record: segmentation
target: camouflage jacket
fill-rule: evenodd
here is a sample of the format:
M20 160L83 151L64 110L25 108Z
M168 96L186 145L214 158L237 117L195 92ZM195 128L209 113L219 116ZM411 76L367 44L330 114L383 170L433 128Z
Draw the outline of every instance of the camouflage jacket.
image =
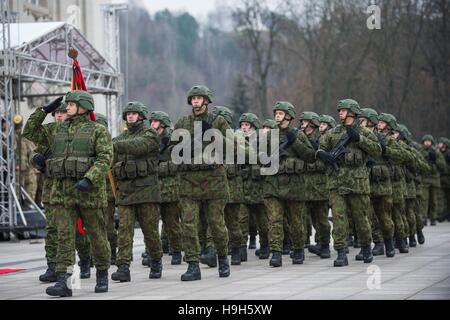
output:
M161 188L161 203L175 202L179 200L179 176L177 172L177 166L171 162L171 157L169 148L170 142L171 130L166 129L161 137L160 149L159 162L159 167L158 171Z
M99 208L106 207L107 203L107 198L105 182L105 177L110 167L113 151L110 134L104 126L94 123L94 128L90 140L92 146L95 153L95 160L84 176L92 183L92 190L88 192L80 192L75 189L76 179L67 177L60 179L53 179L49 199L51 205L56 205L68 207L77 205L82 207L91 208ZM55 138L59 132L63 132L68 135L69 143L66 148L70 150L70 141L75 135L77 131L92 125L91 119L84 115L78 115L64 121L56 123L55 127L42 124L47 114L38 108L30 117L24 129L24 136L38 145L44 148L49 148L53 151L55 147Z
M160 186L158 178L158 161L160 145L160 139L157 133L154 129L145 129L143 121L133 124L127 124L127 130L113 139L114 148L113 171L117 186L116 195L116 205L130 205L146 203L160 202L161 198L160 191Z
M220 199L229 200L230 196L229 188L227 180L227 171L224 165L217 164L204 166L192 164L185 164L181 166L180 175L180 196L189 198L195 200L207 200ZM175 125L174 130L179 129L185 129L189 131L192 139L194 139L194 121L202 121L206 122L213 117L209 112L205 112L199 115L192 114L179 119ZM211 128L219 130L225 138L226 136L226 130L231 129L227 121L219 114L211 123ZM203 150L208 143L203 143Z
M405 143L404 141L400 140L399 143L404 151L404 154L410 156L405 163L404 161L403 170L404 168L406 186L406 190L405 199L412 199L416 198L416 190L415 179L416 161L416 157L415 153L411 150L410 146Z
M339 171L332 170L329 176L328 183L329 190L337 190L341 195L352 194L363 194L370 195L370 189L369 172L366 166L369 156L373 157L377 157L381 155L381 147L375 134L366 128L358 127L355 129L360 133L360 138L359 142L350 142L347 146L348 152L343 157ZM323 136L320 143L320 148L326 151L331 151L338 143L342 137L346 134L345 126L339 125L328 132L329 133Z
M429 149L427 149L422 145L419 151L421 154L427 161L430 167L429 171L423 175L423 185L430 186L438 188L440 187L440 171L445 171L445 160L441 152L436 152L437 156L435 164L428 160L429 158Z
M286 147L282 154L280 150L280 157L279 170L277 174L265 176L264 182L264 197L275 197L283 200L302 201L306 201L305 192L306 184L302 173L305 169L306 163L315 163L315 151L307 137L303 132L290 128L285 129L279 129L280 147L286 142L288 133L292 134L296 134L295 140L290 145ZM272 154L277 151L268 149ZM270 141L270 131L268 142Z
M329 191L327 187L327 182L328 178L327 173L328 169L325 165L321 160L317 159L314 163L309 163L305 164L304 176L305 186L305 190L304 190L306 201L328 201L329 197ZM318 128L307 137L316 151L320 144L320 139L321 137Z
M240 166L240 174L242 178L243 182L243 203L248 204L262 204L264 199L263 188L263 183L264 177L260 173L260 164L244 164ZM258 146L249 144L250 136L246 136L245 138L247 142L250 149L254 150ZM257 130L252 134L257 136ZM248 157L247 160L248 163Z

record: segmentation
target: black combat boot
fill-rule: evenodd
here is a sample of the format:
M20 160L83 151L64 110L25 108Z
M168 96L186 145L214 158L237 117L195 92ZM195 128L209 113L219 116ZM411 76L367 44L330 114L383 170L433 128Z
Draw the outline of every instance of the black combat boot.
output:
M181 252L177 251L175 252L173 252L171 260L171 265L180 265L182 262L182 256Z
M190 281L201 280L201 274L198 262L189 262L187 272L181 275L181 281Z
M142 252L141 257L144 258L148 255L147 251L143 251L145 252Z
M270 260L270 266L275 267L281 267L282 265L282 253L279 251L273 251L272 254L272 256Z
M348 260L347 256L345 252L345 249L340 249L337 251L338 253L336 260L334 260L334 266L336 267L347 266L348 264Z
M162 272L162 262L160 258L160 260L152 259L151 262L150 267L150 271L149 278L152 279L157 279L161 278Z
M364 263L371 263L373 260L373 256L372 252L371 245L367 245L369 246L365 246L362 248L363 254L363 259Z
M361 248L359 252L355 257L355 260L359 261L363 261L363 249Z
M303 264L304 258L304 249L294 249L293 254L292 263L295 264Z
M245 245L240 247L240 256L241 262L245 262L248 260L247 251L247 247Z
M308 250L309 252L320 256L320 249L321 247L320 242L318 242L314 245L310 245L308 248Z
M430 219L430 226L436 226L436 220L434 219Z
M230 274L230 268L228 258L227 256L220 256L218 257L219 265L218 269L219 273L219 277L228 277Z
M319 254L321 259L327 259L331 257L330 249L329 244L321 244L320 250Z
M111 249L111 265L115 265L117 256L117 253L116 248L112 248L114 249Z
M146 250L142 255L142 265L145 266L150 266L150 263L151 259L149 254Z
M126 282L130 282L131 280L129 266L125 264L120 264L116 272L112 273L111 278L114 281Z
M270 255L270 251L269 246L261 246L259 250L259 259L268 259ZM256 252L255 253L256 255Z
M80 279L89 279L91 275L90 272L90 260L80 260L78 264L80 268Z
M56 282L54 286L48 287L46 289L46 293L51 296L62 297L71 297L72 295L72 290L67 286L67 282L71 275L67 273L63 272L58 272L57 274L57 278Z
M424 226L427 226L428 219L426 218L425 217L422 221Z
M373 249L372 250L372 255L375 256L383 255L385 254L384 245L382 242L375 242L375 245Z
M231 265L239 265L241 264L241 260L240 249L239 247L235 248L232 248L231 257Z
M252 235L250 237L248 249L256 249L256 236Z
M418 243L422 245L423 243L424 245L425 239L425 238L422 230L418 230L417 233Z
M405 242L404 243L404 239L397 239L396 242L398 244L398 248L400 253L408 253L409 251L409 250Z
M388 239L384 241L386 250L386 257L390 258L395 256L395 251L393 239Z
M416 247L417 245L416 238L415 240L415 235L411 235L410 237L409 235L409 246L412 247Z
M344 249L346 254L349 254L349 247L345 247L345 249Z
M57 280L56 265L55 263L47 263L48 267L45 273L39 276L39 280L42 282L49 282L49 283L58 281Z
M206 249L206 253L202 256L200 258L200 262L209 266L210 267L216 267L217 265L217 256L215 248L211 247L209 247Z
M108 292L108 271L107 269L105 270L97 270L96 273L96 280L95 293L103 293Z
M164 254L168 254L169 252L169 243L168 239L162 239L162 249Z
M285 239L284 241L283 239L283 243L282 254L284 255L286 255L290 254L291 250L291 248L290 241Z

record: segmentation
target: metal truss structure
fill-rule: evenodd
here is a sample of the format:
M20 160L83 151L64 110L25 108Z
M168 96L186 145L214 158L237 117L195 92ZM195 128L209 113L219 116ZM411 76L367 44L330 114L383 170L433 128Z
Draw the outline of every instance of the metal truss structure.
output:
M12 239L16 238L18 230L27 230L27 219L21 204L21 197L26 198L45 219L44 214L22 187L18 185L16 173L16 162L14 149L15 143L14 125L12 120L17 111L19 103L25 98L43 97L64 94L70 85L72 76L72 61L67 55L69 48L73 47L78 50L78 60L81 66L87 87L91 94L105 94L108 115L114 115L120 107L118 97L123 93L123 79L118 69L101 55L73 25L62 22L26 23L14 23L14 16L9 7L9 0L0 0L0 17L1 21L0 40L0 111L2 115L2 125L0 149L1 178L0 185L0 232ZM109 117L111 128L117 126L115 117ZM110 61L115 64L119 56Z

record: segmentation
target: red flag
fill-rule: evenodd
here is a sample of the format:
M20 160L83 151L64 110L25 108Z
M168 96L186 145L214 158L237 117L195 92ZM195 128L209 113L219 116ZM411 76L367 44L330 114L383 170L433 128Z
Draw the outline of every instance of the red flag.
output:
M71 83L71 90L80 90L87 91L87 89L81 69L81 68L77 60L78 53L75 48L70 48L69 51L68 56L73 59L73 63L72 68L73 71ZM86 232L83 226L83 220L79 216L77 222L77 227L79 234L84 235ZM90 110L90 119L96 123L96 118L94 112Z
M70 47L69 52L69 57L73 59L73 63L72 67L73 73L71 83L71 90L80 90L87 91L87 89L82 72L81 68L77 60L78 53L76 49ZM90 117L92 121L96 122L96 118L94 113L92 110L90 113Z

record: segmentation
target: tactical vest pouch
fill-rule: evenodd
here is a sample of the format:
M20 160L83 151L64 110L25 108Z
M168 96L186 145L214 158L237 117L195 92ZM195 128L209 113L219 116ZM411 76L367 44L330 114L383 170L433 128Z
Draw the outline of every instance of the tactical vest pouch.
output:
M351 149L350 152L346 153L345 156L345 164L351 166L356 166L361 165L364 163L364 159L362 151L358 149Z
M406 182L410 183L411 182L414 180L414 174L409 170L405 170L405 176Z
M324 163L321 161L316 161L315 163L316 171L319 172L324 172L326 171L326 167Z
M178 166L172 162L170 161L166 162L168 163L168 167L169 175L176 175L176 174L178 170Z
M309 172L316 172L316 167L315 163L307 163L306 166L306 171Z
M388 168L385 166L376 165L374 166L373 166L370 172L370 179L375 182L384 181L388 180L390 178L390 174Z
M140 177L145 177L149 175L148 164L146 160L137 160L136 163L137 175Z
M251 173L251 168L249 166L245 166L241 168L240 173L240 175L244 178L242 179L247 179L251 177L252 176Z
M287 158L284 163L285 165L285 173L288 174L293 174L295 173L295 169L296 159L292 158Z
M398 166L393 166L391 170L391 177L393 181L397 181L401 180L402 176L403 176L401 172L401 168Z
M125 164L125 171L127 179L133 179L137 177L137 167L136 162L132 160L128 160Z
M305 171L306 169L306 165L304 161L299 159L295 159L295 173L301 173Z
M112 170L114 177L118 180L122 180L126 178L125 170L123 164L125 163L121 161L114 164Z
M65 176L69 178L77 178L77 174L76 167L77 159L73 157L68 157L65 162L64 166L65 172Z
M59 159L51 159L47 160L47 168L48 176L60 180L58 179L63 179L65 176L65 172L64 167L65 159L61 158L57 158Z
M88 172L94 161L93 159L89 158L77 158L76 163L76 175L77 179L79 179L83 178L86 173Z
M159 162L158 173L160 177L165 177L169 175L169 167L168 162L161 162L160 164Z

